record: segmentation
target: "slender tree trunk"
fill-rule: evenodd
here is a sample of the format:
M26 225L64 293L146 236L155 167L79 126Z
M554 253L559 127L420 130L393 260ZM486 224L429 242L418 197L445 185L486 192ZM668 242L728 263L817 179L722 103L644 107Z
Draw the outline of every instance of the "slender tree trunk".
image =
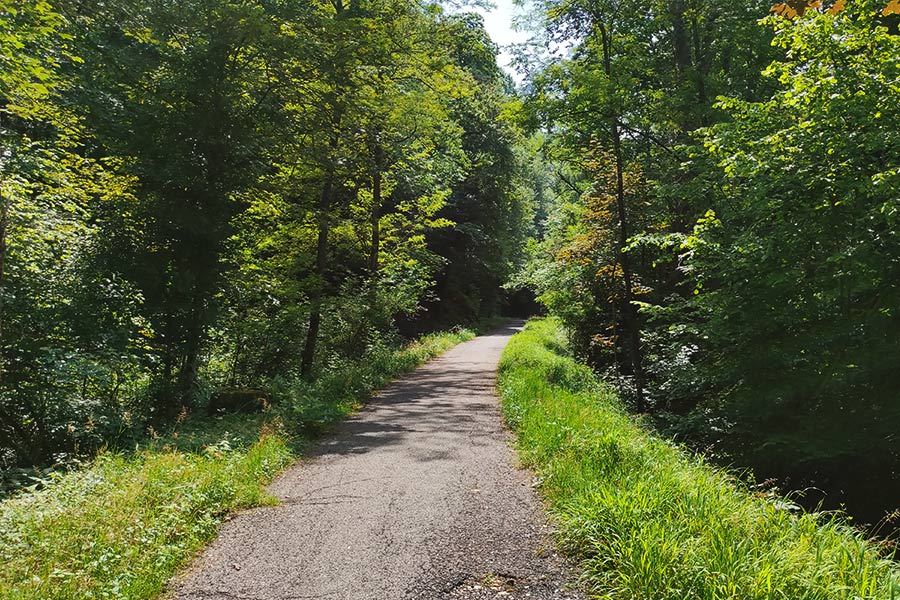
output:
M380 241L380 223L382 199L382 175L383 151L380 145L375 148L375 157L374 163L375 167L373 175L372 188L373 208L370 216L371 222L371 239L368 269L373 280L377 277L379 263Z
M0 382L3 378L5 369L3 348L5 341L5 312L6 308L5 303L6 285L5 272L7 249L7 238L9 215L9 202L0 189Z
M161 426L176 414L176 406L180 406L180 401L183 397L183 380L185 343L177 333L178 327L173 317L169 316L162 327L162 356L161 375L155 378L154 406L151 421L154 426Z
M680 78L683 78L690 68L691 62L691 50L685 23L684 15L685 11L684 6L684 0L673 0L670 7L673 27L674 62Z
M239 363L242 356L245 345L243 336L241 336L235 346L234 354L230 371L228 378L228 385L233 388L236 384L236 375Z
M301 375L307 379L312 377L322 316L322 309L326 288L326 278L328 270L328 258L330 225L330 214L333 199L336 173L335 168L336 153L340 143L340 131L343 115L343 106L337 98L333 97L331 103L331 137L329 141L325 175L321 194L317 206L317 227L318 231L314 274L316 278L310 297L311 305L307 334L301 358Z
M324 296L324 289L328 263L328 240L330 225L329 212L333 193L334 175L331 170L326 176L318 206L316 260L314 272L317 280L314 285L311 297L311 307L306 339L301 359L301 376L309 379L312 375L319 332L321 324L321 313Z
M179 371L179 380L177 385L178 391L178 398L182 407L191 404L191 395L195 388L199 372L200 361L201 338L200 334L192 334L190 340L188 340L181 368ZM180 407L173 405L172 407L173 411Z
M618 260L623 272L624 295L623 326L627 339L627 351L634 381L636 403L635 408L639 413L646 409L644 394L644 381L642 365L640 326L638 311L633 301L633 275L630 258L625 250L629 237L628 219L624 183L624 169L621 145L621 133L618 118L613 115L610 125L610 133L612 138L616 180L616 201L619 224L619 239ZM611 42L608 29L601 22L600 26L604 56L604 68L607 76L612 76L611 53Z
M633 290L633 276L629 254L624 250L627 245L629 238L627 212L625 201L624 182L620 133L617 121L612 126L616 175L616 188L617 210L620 224L619 231L619 261L622 269L625 292L624 323L628 338L628 348L634 382L636 398L636 410L640 412L645 410L644 388L639 317L637 309L634 303Z

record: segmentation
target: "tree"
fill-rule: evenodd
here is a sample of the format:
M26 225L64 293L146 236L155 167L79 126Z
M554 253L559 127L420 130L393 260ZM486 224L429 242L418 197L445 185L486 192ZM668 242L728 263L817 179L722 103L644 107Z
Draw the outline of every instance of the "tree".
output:
M128 158L126 171L135 178L137 190L132 200L110 206L102 218L106 227L108 268L132 280L141 292L150 327L150 344L155 363L157 410L164 416L191 402L209 329L216 322L226 263L222 260L226 242L233 233L232 221L241 210L248 192L268 168L267 146L273 138L272 124L278 122L275 90L281 83L269 69L287 49L280 20L292 17L293 9L269 8L264 4L199 0L177 4L121 1L97 7L75 17L86 62L80 77L89 84L78 90L100 152Z
M444 14L439 6L402 0L313 2L189 0L185 2L120 0L99 3L59 0L54 11L46 3L0 2L0 174L0 461L42 463L109 444L125 444L202 406L223 388L248 386L292 392L272 395L291 399L326 371L400 341L395 321L415 318L434 294L441 267L459 274L475 266L482 277L475 301L494 306L523 234L529 195L518 188L517 135L507 102L509 86L496 69L495 52L478 22ZM451 230L468 244L461 255L441 243Z
M97 238L97 228L90 211L91 204L104 194L117 194L128 186L108 169L112 161L91 160L82 153L86 132L75 111L62 99L75 85L67 70L82 60L74 54L66 19L45 3L5 2L0 5L0 59L4 64L0 77L0 424L2 461L41 460L68 447L84 430L70 430L66 424L97 408L103 400L94 395L116 376L119 361L102 362L95 335L89 335L88 313L102 313L108 336L114 337L126 326L127 314L88 305L96 299L84 274ZM113 305L115 297L126 290L115 281L104 280L104 301Z
M570 3L545 2L540 6L551 41L577 41L571 58L550 65L535 77L530 97L530 107L553 133L548 149L555 160L575 168L567 187L583 197L584 211L574 213L574 219L591 221L589 230L573 234L582 238L554 237L557 248L550 254L567 254L565 244L582 245L590 234L612 246L579 269L584 292L592 295L579 303L593 308L567 322L575 329L581 350L600 366L613 361L629 380L635 406L640 410L655 406L656 400L645 397L648 384L654 389L656 356L666 350L665 338L639 312L639 305L665 303L685 296L682 273L669 253L672 238L688 231L699 214L693 200L715 193L703 168L690 162L693 130L722 118L712 105L714 95L725 89L750 96L759 93L758 65L765 64L767 39L752 28L759 4L723 7L720 3L675 0L648 4L624 0L617 2L593 1ZM597 198L611 198L614 219L595 220ZM625 184L630 172L640 174L630 187Z
M480 16L473 14L448 16L444 23L446 33L450 38L449 52L467 75L466 87L469 91L453 99L450 112L462 128L462 146L466 160L461 176L453 186L445 207L437 214L454 223L455 227L435 230L428 237L428 244L444 261L436 277L435 300L428 304L429 318L433 323L450 324L499 313L503 305L503 285L521 260L532 211L530 194L519 188L524 172L516 150L522 139L515 123L516 104L506 94L510 84L497 66L496 57L497 50L484 29Z
M828 487L868 490L889 480L899 461L892 440L898 422L895 336L898 331L897 258L900 248L896 218L900 139L893 124L898 117L897 61L900 40L889 28L879 2L847 2L843 10L808 10L793 20L776 15L766 21L776 31L775 43L784 53L765 72L778 85L771 97L757 103L725 98L719 104L733 119L706 130L704 141L720 167L721 184L727 201L715 206L684 243L684 260L698 291L690 306L698 313L693 339L701 340L695 372L702 374L706 396L697 411L713 407L724 423L723 443L765 474L802 476L818 482L855 480ZM879 495L861 491L861 506ZM871 481L859 481L861 464Z

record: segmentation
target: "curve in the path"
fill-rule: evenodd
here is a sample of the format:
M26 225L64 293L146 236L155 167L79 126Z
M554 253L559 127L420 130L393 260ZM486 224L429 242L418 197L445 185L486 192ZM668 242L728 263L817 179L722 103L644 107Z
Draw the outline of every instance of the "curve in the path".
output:
M398 600L402 599L481 598L565 599L581 597L567 588L568 574L565 564L554 552L547 519L526 471L516 468L508 431L503 426L495 390L496 370L501 352L517 327L511 325L460 345L382 390L368 406L344 423L314 450L311 456L282 475L269 490L283 502L280 506L245 511L224 525L219 536L174 590L176 598L201 600L276 599Z

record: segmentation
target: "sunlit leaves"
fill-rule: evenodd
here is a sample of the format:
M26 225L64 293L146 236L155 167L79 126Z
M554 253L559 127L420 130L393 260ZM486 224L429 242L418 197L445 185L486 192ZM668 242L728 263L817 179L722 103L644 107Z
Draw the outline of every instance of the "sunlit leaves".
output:
M829 10L829 14L834 15L838 14L839 12L843 11L846 6L846 0L836 0L832 6Z
M808 10L813 10L820 11L824 9L823 4L821 0L787 0L786 2L778 3L771 8L771 12L777 15L790 19L804 16ZM846 9L846 0L835 0L827 10L828 14L835 15Z
M819 11L808 11L801 26L776 25L776 44L785 54L766 71L778 88L763 102L728 100L720 105L735 119L706 131L708 146L724 174L721 184L728 200L716 205L717 227L697 227L685 259L693 277L715 284L699 290L695 304L707 317L701 328L709 350L703 370L719 378L722 404L735 421L734 429L752 444L772 443L771 434L753 422L798 419L840 430L846 420L877 421L874 416L896 402L896 373L886 365L898 357L890 336L885 333L900 301L895 285L900 242L894 217L900 136L890 124L899 120L900 92L896 86L900 40L882 25L881 10L855 10L866 4L846 2L845 10L855 9L853 18L837 18ZM894 420L865 442L842 432L841 452L857 460L869 455L868 443L888 446L884 431L897 426ZM783 431L775 425L788 452L821 443L814 434ZM732 351L735 340L742 340L743 355ZM852 411L843 399L853 396Z
M0 382L0 462L8 448L21 448L22 459L41 463L52 451L75 447L66 420L79 420L113 418L123 403L135 403L160 422L224 383L261 385L275 377L294 377L314 293L322 292L323 332L317 367L325 368L391 336L395 317L419 312L442 265L466 278L461 302L475 316L498 307L501 281L519 255L531 197L517 178L516 136L494 47L477 15L448 15L436 4L423 5L409 0L330 2L247 2L240 0L61 2L65 19L44 1L0 0L0 191L6 235L0 352L18 370ZM324 269L317 262L319 231L325 232ZM381 253L370 267L375 229L380 236Z
M774 5L771 10L776 14L789 18L794 18L799 16L803 16L808 9L817 9L822 7L821 0L789 0L786 2Z
M823 4L821 0L787 0L771 7L771 12L777 15L790 19L804 16L808 10L813 10L820 11L824 10ZM891 0L880 12L882 16L888 16L896 14L900 14L900 0ZM845 10L847 6L847 0L835 0L832 4L826 11L828 14L835 15Z

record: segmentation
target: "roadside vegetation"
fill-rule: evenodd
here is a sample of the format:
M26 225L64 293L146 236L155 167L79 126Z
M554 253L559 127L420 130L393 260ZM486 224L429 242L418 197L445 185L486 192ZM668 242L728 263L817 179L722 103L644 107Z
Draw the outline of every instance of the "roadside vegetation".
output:
M725 3L715 0L540 0L533 19L543 24L541 36L574 46L562 59L537 62L525 102L546 137L543 144L547 218L522 279L569 331L577 355L615 384L630 409L647 415L668 435L713 454L722 463L751 468L760 480L775 479L789 489L807 490L797 501L807 507L845 508L857 519L883 534L898 526L900 489L900 346L896 342L900 328L900 193L900 63L900 2L885 0L754 0Z
M508 344L501 362L500 386L506 420L516 430L520 455L537 473L541 489L559 525L562 547L580 562L587 587L601 597L628 600L725 600L818 600L855 599L892 600L900 598L900 564L891 561L887 546L868 539L844 523L840 515L797 512L790 500L755 490L678 446L652 434L627 414L614 389L569 355L564 333L556 319L533 320Z
M304 443L328 425L347 415L377 388L475 334L466 329L450 333L429 335L401 349L380 351L355 364L346 365L325 375L313 385L291 389L289 397L262 414L230 414L218 418L190 417L174 425L167 434L148 439L132 452L108 451L72 472L58 473L0 503L0 596L6 600L59 600L101 598L137 600L157 597L177 570L214 537L220 523L234 510L277 503L265 493L265 485L296 458Z

